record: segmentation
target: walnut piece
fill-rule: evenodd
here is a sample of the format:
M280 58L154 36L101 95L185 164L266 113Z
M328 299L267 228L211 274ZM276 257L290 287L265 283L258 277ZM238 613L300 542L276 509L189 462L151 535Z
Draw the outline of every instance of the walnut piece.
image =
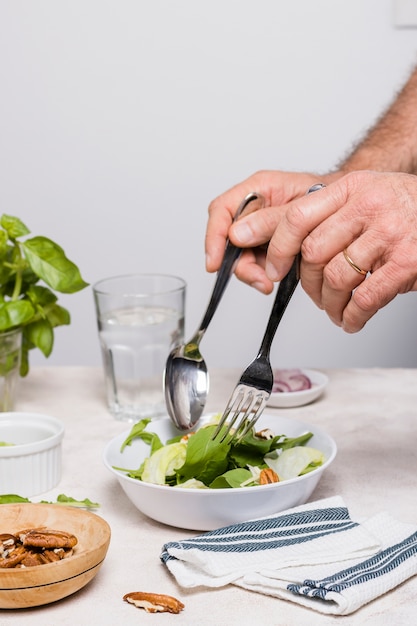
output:
M8 533L0 534L0 568L20 568L36 566L51 563L62 559L67 558L73 554L73 548L77 543L77 538L73 535L65 531L48 529L43 527L22 530L13 535Z
M144 592L131 592L124 595L123 600L134 605L138 608L143 608L147 613L166 612L178 614L184 607L184 603L173 597L168 595Z
M275 436L272 430L268 428L266 428L262 430L255 433L255 436L262 439L266 440L270 440L274 438Z
M276 472L271 468L266 468L261 470L259 480L260 485L264 485L279 482L279 478Z
M22 543L25 547L48 548L73 548L77 543L77 538L73 535L64 531L43 528L41 529L32 529L24 531L20 531L19 536Z

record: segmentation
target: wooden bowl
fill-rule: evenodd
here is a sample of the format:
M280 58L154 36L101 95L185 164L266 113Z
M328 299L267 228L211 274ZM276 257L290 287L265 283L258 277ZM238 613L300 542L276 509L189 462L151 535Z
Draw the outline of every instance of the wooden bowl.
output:
M21 530L41 526L74 534L79 539L72 556L56 562L25 568L0 568L0 609L9 609L39 606L59 600L81 589L95 577L105 558L110 540L111 531L107 522L94 513L68 506L53 504L40 504L25 503L21 504L0 505L0 533L16 533Z

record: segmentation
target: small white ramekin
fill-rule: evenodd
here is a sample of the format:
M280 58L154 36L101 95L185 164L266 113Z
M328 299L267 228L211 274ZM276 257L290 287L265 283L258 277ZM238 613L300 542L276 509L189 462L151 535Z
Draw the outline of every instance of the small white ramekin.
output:
M64 427L61 421L54 417L40 414L23 412L6 412L0 414L0 469L0 494L15 494L25 497L29 497L47 492L58 484L61 478L61 469L62 441L64 434Z

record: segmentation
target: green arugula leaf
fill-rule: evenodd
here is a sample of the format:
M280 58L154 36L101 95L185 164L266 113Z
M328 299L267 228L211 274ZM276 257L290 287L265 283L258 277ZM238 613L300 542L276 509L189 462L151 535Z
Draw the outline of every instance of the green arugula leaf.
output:
M28 503L31 501L28 499L20 496L16 494L3 494L1 495L0 496L0 504L21 503Z
M64 505L83 508L90 509L96 509L100 507L99 503L91 501L88 497L83 500L77 500L71 497L64 494L60 494L55 501L51 501L41 500L40 503L45 504L51 504ZM21 503L32 503L32 501L27 498L20 496L16 494L2 494L0 497L0 504Z
M192 478L199 480L208 485L218 476L226 471L228 467L228 454L230 450L230 444L226 441L222 442L211 440L217 425L212 425L200 429L190 437L187 444L186 457L184 465L177 470L178 482L180 483Z
M57 496L56 504L61 504L84 508L93 509L100 508L100 504L96 502L92 502L88 497L82 500L77 500L71 497L64 494L61 494Z
M306 444L312 437L314 433L308 432L296 437L292 438L284 437L275 448L276 449L286 450L298 446L302 446Z
M163 444L157 434L148 432L144 432L145 428L151 421L151 419L144 418L137 423L133 425L132 429L122 444L121 449L121 453L127 445L131 445L132 441L137 438L141 439L151 447L151 451L150 454L163 447Z
M219 476L212 481L208 487L216 489L223 488L240 488L242 483L252 478L252 474L249 470L242 468L235 468L237 469L230 470Z

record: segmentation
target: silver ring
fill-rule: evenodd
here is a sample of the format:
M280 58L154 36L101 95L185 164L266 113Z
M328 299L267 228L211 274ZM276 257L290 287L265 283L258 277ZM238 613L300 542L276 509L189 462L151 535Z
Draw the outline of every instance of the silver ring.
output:
M326 187L326 185L322 183L316 183L309 188L306 195L319 190Z

